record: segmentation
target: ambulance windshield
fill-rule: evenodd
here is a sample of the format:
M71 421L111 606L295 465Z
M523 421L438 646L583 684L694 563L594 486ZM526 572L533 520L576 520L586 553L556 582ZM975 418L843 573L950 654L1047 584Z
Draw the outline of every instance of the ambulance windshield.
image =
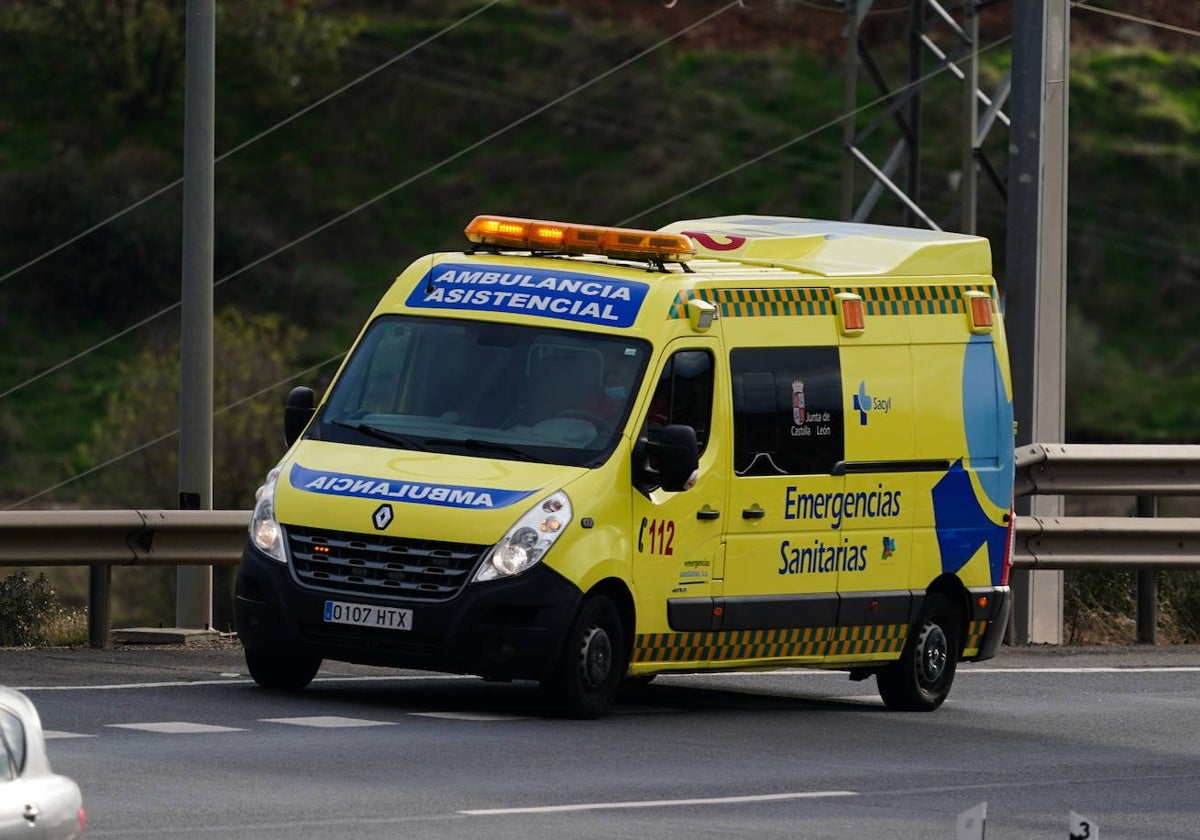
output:
M307 436L357 444L595 467L611 453L626 422L646 366L650 346L643 340L611 335L481 321L386 316L371 323Z

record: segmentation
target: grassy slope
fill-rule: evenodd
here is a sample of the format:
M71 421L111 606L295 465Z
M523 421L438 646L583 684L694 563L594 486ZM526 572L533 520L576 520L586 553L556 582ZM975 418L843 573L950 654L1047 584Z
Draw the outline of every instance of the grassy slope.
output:
M837 213L841 131L826 126L842 109L841 76L836 60L798 51L663 47L596 83L590 81L659 41L661 34L628 31L611 18L585 21L553 9L507 4L495 8L217 165L218 279L217 304L282 311L315 336L301 356L308 363L343 349L384 284L409 260L432 249L459 246L462 224L481 211L654 226L679 218L737 212L830 216ZM1131 50L1080 54L1072 71L1071 229L1072 373L1069 425L1074 434L1122 439L1191 437L1200 374L1194 373L1196 208L1187 187L1196 180L1196 57ZM181 174L181 102L153 120L89 122L91 91L65 68L44 66L18 50L0 51L0 197L0 274ZM170 303L171 274L179 259L173 232L181 195L176 189L128 220L106 248L83 243L0 285L0 324L9 353L0 353L0 392ZM140 331L0 401L0 498L21 498L79 470L71 455L116 382L114 364L143 339ZM218 55L218 153L270 127L298 104L264 102L235 55ZM326 93L442 28L453 16L423 18L378 15L348 53L341 79L306 79L298 103ZM103 320L94 317L124 274L154 265L145 287ZM56 231L43 242L16 235L15 214L49 217ZM25 317L33 291L72 315L48 320ZM956 166L951 148L930 151L930 169L940 173ZM952 119L950 92L927 110L932 121ZM371 206L308 238L313 229L368 201ZM933 184L931 204L948 213L953 199ZM301 237L304 242L247 271L242 268ZM80 267L106 279L81 292ZM177 330L177 312L148 329ZM983 225L997 231L1003 210L993 208ZM65 170L76 175L55 187L50 173ZM69 488L46 501L70 501Z

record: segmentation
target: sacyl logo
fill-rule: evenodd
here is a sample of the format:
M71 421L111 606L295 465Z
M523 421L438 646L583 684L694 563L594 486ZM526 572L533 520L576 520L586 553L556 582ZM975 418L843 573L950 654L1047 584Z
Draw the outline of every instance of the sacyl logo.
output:
M377 530L385 530L393 520L394 516L391 504L382 504L374 513L372 519Z
M867 418L868 412L874 411L886 414L890 412L892 397L882 398L867 395L865 381L860 381L857 393L853 395L853 408L859 412L860 425L867 425Z
M853 407L859 412L860 418L860 425L867 425L867 414L871 409L871 399L866 393L865 380L860 382L858 393L853 396Z

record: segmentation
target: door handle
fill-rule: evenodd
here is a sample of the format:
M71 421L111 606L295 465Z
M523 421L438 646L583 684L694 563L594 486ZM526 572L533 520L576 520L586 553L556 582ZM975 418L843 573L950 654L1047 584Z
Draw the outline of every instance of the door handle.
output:
M748 509L744 509L741 516L745 519L762 519L765 515L765 510L761 508L752 508Z
M24 807L23 818L30 824L35 823L38 818L40 813L35 804L26 804Z
M696 517L699 520L705 521L716 520L720 517L719 511L710 509L705 509L697 512Z

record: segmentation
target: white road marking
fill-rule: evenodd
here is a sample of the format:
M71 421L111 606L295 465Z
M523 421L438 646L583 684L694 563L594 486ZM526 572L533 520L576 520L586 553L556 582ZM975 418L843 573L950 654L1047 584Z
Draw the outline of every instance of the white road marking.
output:
M669 800L655 800L615 802L582 803L565 805L462 810L457 813L472 816L490 816L516 814L553 813L595 810L629 809L702 805L738 804L816 798L859 796L857 792L833 790L741 796Z
M318 728L346 728L395 725L390 721L379 721L336 716L309 716L303 717L260 719L261 722L275 723Z
M532 718L528 716L509 714L459 711L441 712L432 711L430 712L412 712L407 714L415 716L454 720L473 721L494 721L527 720Z
M1066 674L1200 673L1200 666L1078 667L1031 667L977 666L973 663L962 663L957 670L958 676L993 673ZM38 686L13 686L23 692L54 691L98 691L167 688L181 688L218 685L253 684L252 679L226 679L218 680L173 681L91 685ZM676 673L662 672L658 679L776 677L781 675L812 677L835 677L846 679L846 671L816 669L780 669L770 670ZM315 679L314 683L400 682L415 681L474 680L480 678L468 675L430 673L419 675L358 676L322 677Z
M1022 668L996 667L962 668L956 672L960 674L1017 673L1039 674L1043 673L1060 674L1086 674L1133 673L1191 673L1200 672L1200 667L1183 666L1175 667L1167 666L1145 667L1116 667L1112 666L1098 667L1026 667Z
M46 740L82 738L92 738L97 736L86 734L52 730L46 730L43 733Z
M253 679L238 679L175 681L90 685L42 686L13 686L21 692L47 691L76 691L172 688L243 684L253 684ZM468 675L430 673L418 675L354 676L318 677L312 683L371 682L446 680L479 680L480 678Z
M116 724L107 724L111 728L119 728L166 734L193 734L246 731L245 729L180 721L169 721L167 722L155 722Z

